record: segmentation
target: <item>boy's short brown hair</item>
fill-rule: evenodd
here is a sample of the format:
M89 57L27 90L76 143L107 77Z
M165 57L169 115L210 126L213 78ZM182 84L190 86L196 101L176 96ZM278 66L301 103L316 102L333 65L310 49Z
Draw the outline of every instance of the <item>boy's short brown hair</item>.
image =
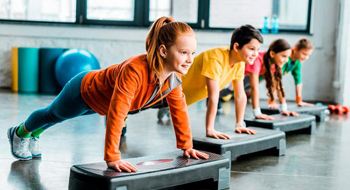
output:
M259 30L250 25L244 25L240 27L235 29L233 32L231 39L230 48L230 50L233 50L234 43L238 43L239 45L239 49L241 49L244 45L249 43L252 39L256 39L257 40L261 43L263 43L263 38Z

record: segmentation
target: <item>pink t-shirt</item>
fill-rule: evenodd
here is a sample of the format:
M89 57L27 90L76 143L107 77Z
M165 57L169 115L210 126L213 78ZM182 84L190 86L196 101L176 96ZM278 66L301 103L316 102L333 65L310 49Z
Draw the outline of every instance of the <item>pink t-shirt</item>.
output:
M261 76L259 75L264 75L265 71L265 69L263 67L263 58L266 52L259 52L259 53L258 57L257 57L252 65L246 64L245 67L245 74L246 76L250 74L248 73L252 73Z

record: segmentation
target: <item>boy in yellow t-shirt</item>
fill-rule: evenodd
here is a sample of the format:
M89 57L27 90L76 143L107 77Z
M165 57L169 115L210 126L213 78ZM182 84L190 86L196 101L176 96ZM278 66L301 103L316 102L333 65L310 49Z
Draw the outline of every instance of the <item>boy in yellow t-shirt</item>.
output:
M220 90L232 81L234 88L236 121L235 130L236 132L240 133L244 132L250 134L256 134L256 131L246 128L243 118L247 100L244 90L243 82L245 67L245 63L252 64L258 55L259 48L263 42L263 39L259 31L250 25L245 25L234 29L231 40L230 47L221 47L208 50L196 56L192 65L187 74L182 77L182 86L186 99L187 105L190 105L203 99L208 98L206 117L206 136L216 138L229 139L229 136L214 129L214 124L217 111ZM161 114L162 110L158 114L158 118L161 119L164 114Z

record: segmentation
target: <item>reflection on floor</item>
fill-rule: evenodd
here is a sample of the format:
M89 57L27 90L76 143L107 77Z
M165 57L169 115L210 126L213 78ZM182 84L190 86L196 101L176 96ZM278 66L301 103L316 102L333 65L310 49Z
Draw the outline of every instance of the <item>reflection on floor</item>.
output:
M19 124L34 110L48 105L53 100L54 96L30 95L19 95L1 91L0 96L1 103L0 108L1 112L0 117L0 158L1 162L0 169L0 189L68 189L69 169L74 164L90 163L103 161L104 145L104 118L98 115L86 116L61 123L47 130L41 137L43 156L41 160L23 161L16 161L11 155L6 133L8 127ZM317 124L316 134L312 136L295 132L287 134L287 143L286 156L278 157L262 152L239 157L236 161L232 162L231 180L230 185L232 189L347 189L350 185L350 147L350 123L347 116L331 116L326 122ZM128 133L122 140L121 145L122 158L127 158L164 153L176 150L174 133L169 119L165 118L161 122L157 122L157 110L148 110L137 115L130 116L128 120ZM189 107L191 123L194 132L204 131L205 103L202 102ZM234 102L225 102L223 106L223 114L219 115L216 122L216 126L227 125L234 127ZM251 117L251 107L249 104L246 111L246 117Z

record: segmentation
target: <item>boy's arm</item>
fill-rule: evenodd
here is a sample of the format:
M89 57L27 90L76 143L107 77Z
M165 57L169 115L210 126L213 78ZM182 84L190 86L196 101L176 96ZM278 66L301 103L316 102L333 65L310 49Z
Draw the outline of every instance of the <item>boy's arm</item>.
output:
M208 94L208 99L206 115L206 136L211 137L218 139L219 138L223 139L227 139L231 138L229 136L218 131L215 131L214 127L217 110L219 98L219 82L210 78L206 77L207 88Z
M251 93L252 107L253 109L260 108L259 103L259 92L258 88L259 82L259 76L255 74L251 73L249 73L251 88Z
M247 102L247 98L245 93L244 88L243 80L237 80L239 81L234 80L232 83L234 88L234 95L236 119L235 131L238 133L240 133L244 132L250 134L256 134L256 131L249 129L245 127L244 119L244 115L245 109Z
M233 81L234 93L235 108L236 118L236 123L238 123L243 122L244 118L245 106L246 108L247 100L246 96L244 93L244 88L243 81Z

